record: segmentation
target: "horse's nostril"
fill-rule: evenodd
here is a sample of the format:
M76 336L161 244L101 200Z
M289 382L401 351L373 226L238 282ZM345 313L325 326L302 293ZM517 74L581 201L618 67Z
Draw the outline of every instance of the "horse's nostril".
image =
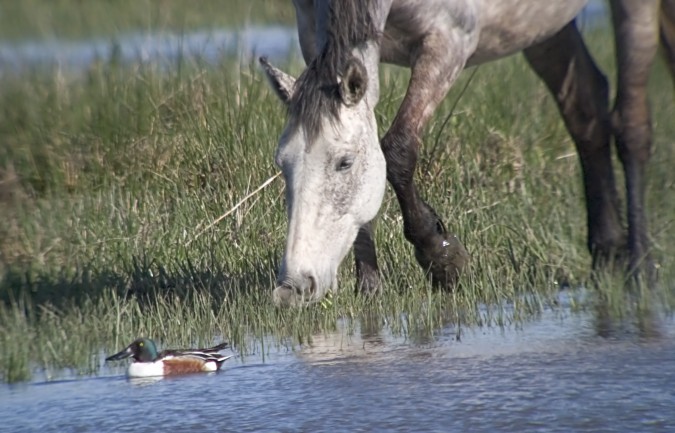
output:
M307 278L309 282L309 293L312 295L314 295L317 289L317 286L315 278L311 275L310 274Z

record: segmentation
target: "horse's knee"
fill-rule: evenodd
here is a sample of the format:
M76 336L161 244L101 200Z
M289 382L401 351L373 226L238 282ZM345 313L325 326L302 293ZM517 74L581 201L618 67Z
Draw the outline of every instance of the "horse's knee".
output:
M413 132L403 128L391 128L382 139L381 146L385 157L387 168L387 178L396 191L399 185L407 185L412 181L418 158L419 140Z

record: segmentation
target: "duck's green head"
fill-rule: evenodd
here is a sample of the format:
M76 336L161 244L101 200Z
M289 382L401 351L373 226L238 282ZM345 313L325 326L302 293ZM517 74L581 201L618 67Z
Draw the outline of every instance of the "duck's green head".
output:
M133 342L123 350L107 358L106 361L111 361L124 359L132 356L134 360L138 362L154 362L158 356L156 346L153 340L146 338L139 338Z

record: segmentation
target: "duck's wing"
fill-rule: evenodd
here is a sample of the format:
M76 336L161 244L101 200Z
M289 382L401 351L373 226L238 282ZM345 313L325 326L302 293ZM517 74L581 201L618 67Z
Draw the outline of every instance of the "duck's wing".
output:
M215 364L215 370L219 370L225 361L232 357L232 355L223 355L216 352L206 352L195 350L189 351L183 351L174 356L179 359L183 360L188 359L194 360L198 360L204 364L211 363L211 362Z
M227 348L231 346L230 345L229 342L224 342L220 344L209 348L195 349L196 351L208 353L217 352Z
M214 354L229 347L230 345L227 341L220 344L209 348L187 349L171 349L165 350L160 353L160 358L162 355L173 356L177 356L181 354L197 353L208 354Z
M227 356L217 353L230 345L227 343L222 343L211 348L199 349L165 350L159 354L159 358L172 357L183 357L199 359L205 362L213 361L220 365L226 360L232 357L231 355Z

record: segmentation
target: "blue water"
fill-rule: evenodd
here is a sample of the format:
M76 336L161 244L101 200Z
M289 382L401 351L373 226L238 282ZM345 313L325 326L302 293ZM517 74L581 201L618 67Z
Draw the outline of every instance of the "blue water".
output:
M225 57L238 56L244 60L260 55L266 55L272 58L287 58L300 51L295 28L272 26L270 27L250 27L239 31L225 30L179 34L164 33L158 34L133 34L121 35L112 39L99 39L79 41L45 40L14 43L0 43L0 70L19 70L27 65L36 66L55 66L68 70L82 70L97 60L108 60L115 54L121 62L152 62L172 66L178 58L197 59L209 63L216 63Z
M162 33L144 33L119 35L114 38L78 41L48 40L27 41L16 43L4 43L0 40L0 74L4 71L19 71L28 66L55 66L66 71L82 71L97 60L108 60L115 54L120 61L128 63L140 61L158 63L170 67L179 59L196 59L208 63L216 63L225 57L238 56L241 60L248 61L258 56L264 55L276 60L285 60L293 58L300 58L300 52L297 31L294 27L273 26L259 27L252 26L239 30L224 29L206 32L201 31L182 34ZM606 20L606 6L603 0L592 0L579 17L579 25L583 28L593 26Z
M589 314L544 313L539 319L516 329L484 328L464 328L458 341L456 326L440 329L436 337L421 343L394 337L385 331L351 335L343 329L313 338L313 344L294 350L272 350L265 359L254 356L230 360L220 373L141 381L125 379L122 367L102 370L99 378L0 387L0 430L10 432L201 431L205 432L290 431L548 432L675 432L675 324L672 319L659 319L645 325L609 325Z

